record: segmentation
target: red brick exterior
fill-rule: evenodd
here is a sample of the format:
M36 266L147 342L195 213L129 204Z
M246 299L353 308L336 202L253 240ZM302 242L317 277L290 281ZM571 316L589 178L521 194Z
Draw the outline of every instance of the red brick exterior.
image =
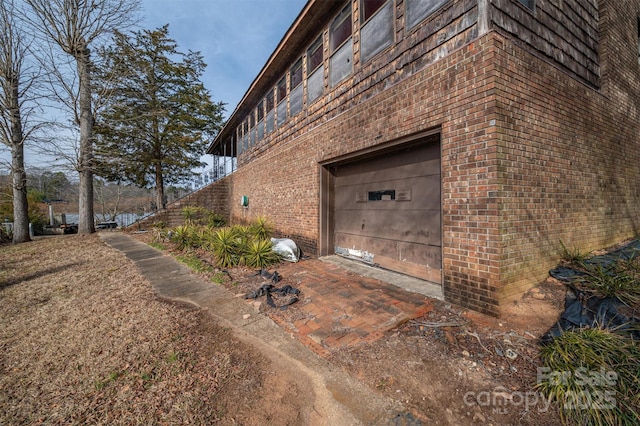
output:
M470 27L449 43L448 54L441 58L437 53L418 55L415 63L379 59L389 65L360 67L356 74L278 129L271 138L239 158L240 168L221 184L229 185L228 198L232 223L263 215L273 221L279 234L293 238L307 252L318 253L320 243L322 162L394 141L403 140L429 129L439 129L441 142L443 279L445 299L488 314L499 315L501 307L544 279L559 259L560 242L586 251L607 246L640 233L640 94L636 28L640 5L628 1L622 8L602 7L600 89L583 82L501 32L491 31L478 38L474 27ZM471 2L458 2L458 13L472 13ZM249 196L249 207L240 207L240 196Z

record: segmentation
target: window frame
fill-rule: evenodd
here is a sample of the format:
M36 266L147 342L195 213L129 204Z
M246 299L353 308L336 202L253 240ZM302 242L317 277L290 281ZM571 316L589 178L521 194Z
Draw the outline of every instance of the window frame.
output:
M366 16L367 11L366 8L367 0L360 0L360 8L361 12L360 21L360 27L364 26L367 22L375 16L390 0L374 0L378 2L378 5L375 11L371 12L369 16Z
M278 106L281 102L286 100L287 94L287 80L286 73L278 82L276 85L276 89L277 95L276 103Z
M306 49L307 63L307 77L313 73L317 69L324 64L324 60L323 37L322 34ZM320 54L320 60L317 65L313 66L312 59L316 57L318 51Z
M303 58L301 57L295 61L293 65L290 68L289 73L290 87L289 91L290 93L296 88L303 82Z
M268 91L265 97L265 106L266 112L267 114L274 109L275 105L275 101L274 90L273 88L269 91Z
M359 27L360 37L360 63L363 64L367 63L391 46L392 46L395 40L395 12L393 2L389 0L385 0L380 3L378 7L369 17L366 21L361 23ZM384 28L383 31L374 31L378 36L381 34L389 36L382 39L374 37L370 38L365 38L363 34L367 34L372 29L380 29L380 27L374 27L375 20L389 24L388 28ZM389 22L383 21L382 12L388 9L389 17ZM361 9L367 0L360 0ZM370 43L375 39L380 43L374 44ZM364 19L365 10L361 11L362 16Z
M264 104L265 102L264 97L258 104L256 108L257 121L258 123L264 119L264 114L265 116L264 109Z
M330 55L332 55L342 47L349 39L353 37L353 21L352 5L350 1L349 1L334 18L329 25L329 45ZM336 44L334 41L334 35L337 29L341 29L345 22L348 22L349 31L349 35L345 37Z

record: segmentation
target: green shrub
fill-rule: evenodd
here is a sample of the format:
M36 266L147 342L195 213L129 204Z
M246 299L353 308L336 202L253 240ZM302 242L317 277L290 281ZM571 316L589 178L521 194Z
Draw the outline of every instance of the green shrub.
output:
M273 251L271 241L269 240L255 240L248 243L246 247L246 251L244 255L244 261L246 266L263 269L279 262L281 258L279 254Z
M567 331L542 348L541 357L545 370L543 379L539 378L537 387L541 392L559 405L562 424L595 425L635 425L640 414L640 348L637 342L627 335L618 334L614 331L598 328L586 328L574 331Z
M577 266L581 266L587 258L591 255L591 251L583 251L575 245L570 249L560 239L560 248L558 251L560 258L565 262Z
M629 307L636 308L640 307L640 275L637 268L631 267L629 262L622 261L620 262L615 262L607 266L595 265L585 265L583 271L587 274L574 279L574 284L578 285L580 289L588 293L594 294L602 298L616 298Z
M267 240L270 238L273 231L273 226L269 223L267 219L263 217L257 217L249 226L250 231L254 238L258 240Z
M228 227L226 228L221 228L215 231L210 246L220 267L230 267L237 266L240 262L241 254L240 256L238 241L239 241L237 231L233 228Z
M176 227L171 231L170 236L170 241L176 244L178 250L184 250L188 248L193 248L198 246L199 244L195 228L191 225L186 224L186 225Z
M188 223L200 226L206 226L216 228L224 226L225 222L223 217L213 211L201 206L187 206L182 209L183 216L185 220L185 223Z

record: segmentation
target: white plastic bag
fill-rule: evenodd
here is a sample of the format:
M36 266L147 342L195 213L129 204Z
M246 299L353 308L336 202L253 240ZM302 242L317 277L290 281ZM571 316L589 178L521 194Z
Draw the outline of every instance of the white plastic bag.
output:
M279 239L277 238L271 238L272 246L274 251L282 256L284 260L292 262L298 262L301 256L301 250L297 246L293 240L284 238Z

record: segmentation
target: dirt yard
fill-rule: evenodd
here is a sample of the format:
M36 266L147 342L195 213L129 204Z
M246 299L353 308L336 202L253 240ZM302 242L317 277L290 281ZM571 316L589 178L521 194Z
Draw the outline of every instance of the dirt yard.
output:
M41 239L36 242L0 248L0 424L261 424L295 425L309 423L302 414L314 400L310 390L292 378L292 372L236 338L230 329L221 328L200 310L157 299L146 282L120 253L105 246L98 237L67 236ZM556 410L541 400L533 400L538 361L537 340L555 321L563 306L564 286L549 280L523 297L501 321L439 302L428 315L408 322L376 342L333 351L328 359L339 368L368 384L373 389L404 404L408 413L394 422L399 425L441 424L544 425L559 424ZM264 315L296 315L295 304L285 311L262 307ZM237 294L239 279L226 282ZM230 270L231 278L244 273Z

